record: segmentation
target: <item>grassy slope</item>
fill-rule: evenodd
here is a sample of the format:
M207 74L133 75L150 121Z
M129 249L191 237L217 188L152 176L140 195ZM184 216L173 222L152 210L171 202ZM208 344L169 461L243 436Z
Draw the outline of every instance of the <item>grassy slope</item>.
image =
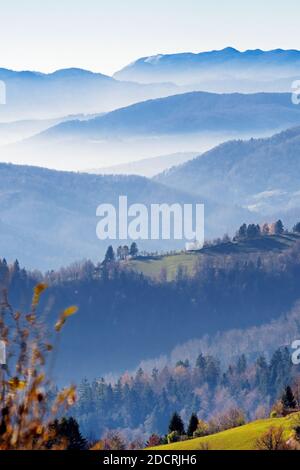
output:
M291 247L294 243L300 239L299 235L291 234L280 236L269 236L237 243L230 243L222 244L212 247L208 247L198 252L186 253L182 253L171 255L153 257L148 259L139 258L128 263L131 268L148 276L153 277L158 277L162 269L166 269L168 281L173 280L176 274L178 266L181 265L186 268L188 273L192 275L196 260L206 255L212 256L259 253L260 254L268 253L270 251L274 252L283 251Z
M200 255L196 253L178 253L180 254L169 255L157 257L158 258L141 259L130 261L130 267L139 272L141 272L145 275L151 277L156 277L160 275L162 269L166 269L168 282L174 279L179 265L184 266L191 275L193 271L194 266L197 259Z
M283 418L268 419L255 421L241 427L232 429L216 434L209 436L157 447L153 448L156 450L195 450L200 449L203 444L208 443L210 450L254 450L256 440L259 437L272 426L277 427L284 427L286 440L290 436L295 419L297 419L297 413Z

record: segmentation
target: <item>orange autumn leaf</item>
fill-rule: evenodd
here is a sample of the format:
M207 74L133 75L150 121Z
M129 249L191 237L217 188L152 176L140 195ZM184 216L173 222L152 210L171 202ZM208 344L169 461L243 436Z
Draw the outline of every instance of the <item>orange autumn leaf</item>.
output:
M23 390L26 386L26 382L22 380L21 380L17 377L12 377L8 382L8 384L12 391L13 390Z
M33 306L37 306L38 302L39 302L40 296L45 289L47 289L48 285L45 283L41 283L36 286L35 285L33 299L32 304Z
M67 318L73 315L78 311L78 307L76 306L70 306L63 311L60 317L55 325L55 330L59 332L64 324Z
M71 306L67 308L63 311L62 316L65 318L73 315L78 311L78 307L76 306Z

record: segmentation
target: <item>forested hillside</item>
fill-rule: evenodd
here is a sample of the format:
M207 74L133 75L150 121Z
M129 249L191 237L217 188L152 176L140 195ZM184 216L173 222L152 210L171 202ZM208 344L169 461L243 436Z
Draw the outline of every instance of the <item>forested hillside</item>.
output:
M192 413L197 413L198 418L209 423L210 434L226 428L225 424L231 409L240 410L244 421L264 418L268 417L272 406L281 396L286 386L295 381L300 369L292 366L289 349L285 348L275 351L269 363L262 354L254 361L248 364L245 356L241 356L226 368L221 367L219 358L200 354L193 365L186 360L178 361L175 367L166 367L161 370L153 369L151 373L146 373L140 368L133 376L125 372L113 385L101 378L90 382L84 379L79 388L79 401L72 413L78 420L86 435L102 435L106 429L124 429L128 435L134 431L145 437L155 433L163 435L167 432L169 420L174 412L179 412L186 426Z
M192 273L187 273L179 264L175 279L170 282L166 280L164 272L156 278L152 279L132 270L127 263L117 261L95 265L89 261L75 264L56 272L50 271L45 275L23 271L17 263L9 267L2 260L1 267L3 283L8 287L10 301L14 307L26 309L31 299L33 285L40 280L50 285L43 298L41 308L47 315L49 326L54 322L53 312L61 310L65 304L77 304L80 312L66 329L61 345L56 370L59 380L78 379L85 375L91 377L135 367L142 359L150 359L169 352L179 344L204 335L237 328L241 329L266 323L290 311L300 297L299 277L300 273L300 247L296 242L291 248L281 252L220 254L216 256L204 255L196 261Z
M258 218L262 217L279 216L289 222L297 216L299 204L299 185L298 176L300 169L299 163L300 139L300 128L296 127L264 139L237 140L227 142L182 165L173 168L156 177L157 181L176 189L189 188L190 193L199 194L216 201L222 201L230 205L239 205L249 209Z

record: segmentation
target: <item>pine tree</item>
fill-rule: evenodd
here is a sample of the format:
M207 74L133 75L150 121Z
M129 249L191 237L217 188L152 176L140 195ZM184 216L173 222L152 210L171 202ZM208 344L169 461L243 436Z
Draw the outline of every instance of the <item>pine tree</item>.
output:
M138 253L138 248L136 242L133 242L130 247L130 254L132 257L136 257Z
M247 225L244 223L239 229L237 235L238 238L241 239L246 238L247 236Z
M282 234L284 231L284 226L281 220L279 220L275 222L274 229L275 234Z
M247 238L255 238L261 235L260 225L251 224L247 226Z
M54 446L58 444L62 441L66 440L67 444L66 450L87 450L88 448L87 442L82 436L80 432L78 423L74 418L70 417L71 418L63 418L59 421L57 420L50 426L55 432L55 438L47 443L47 447L50 449Z
M196 414L194 413L193 413L190 418L188 427L187 431L187 435L190 437L193 437L194 432L197 430L198 424L198 418Z
M175 412L172 417L169 424L169 433L175 432L179 434L179 435L183 435L185 434L184 425L182 420L179 414Z
M59 426L59 433L67 438L68 442L68 450L87 450L87 442L82 436L80 432L78 423L74 418L70 417L69 419L63 418Z
M6 259L5 258L1 261L0 262L0 282L5 285L7 283L9 276L9 269L7 265Z
M296 407L296 401L294 395L290 386L287 386L284 393L282 397L282 403L285 409L295 409Z
M112 262L115 260L115 254L112 246L109 246L106 252L104 261L105 263Z

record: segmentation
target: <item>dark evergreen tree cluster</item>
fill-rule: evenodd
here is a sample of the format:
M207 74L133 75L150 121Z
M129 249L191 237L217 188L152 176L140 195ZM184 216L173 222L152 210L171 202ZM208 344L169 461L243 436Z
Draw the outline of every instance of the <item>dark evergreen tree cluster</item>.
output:
M168 429L169 433L175 432L176 433L180 436L185 434L185 430L183 421L182 420L180 415L176 412L175 411L171 418Z
M288 385L285 390L282 396L282 403L285 410L294 410L297 406L297 402L293 393L292 388Z
M273 234L276 235L280 235L284 233L284 227L283 223L280 219L275 222L271 224L264 224L262 227L258 224L251 224L247 225L246 223L242 224L236 234L235 240L241 241L242 240L252 239L260 237L262 235L269 235ZM294 232L297 232L297 223L293 229Z
M111 245L108 247L105 255L103 263L105 264L107 263L111 263L117 260L122 261L127 260L129 256L132 258L136 258L139 252L138 247L136 242L133 242L130 246L130 247L126 245L118 247L116 253Z
M66 417L55 421L51 426L54 432L56 437L52 440L50 439L47 447L50 449L64 441L67 450L88 450L88 445L87 441L81 434L77 421L72 417L67 418Z

